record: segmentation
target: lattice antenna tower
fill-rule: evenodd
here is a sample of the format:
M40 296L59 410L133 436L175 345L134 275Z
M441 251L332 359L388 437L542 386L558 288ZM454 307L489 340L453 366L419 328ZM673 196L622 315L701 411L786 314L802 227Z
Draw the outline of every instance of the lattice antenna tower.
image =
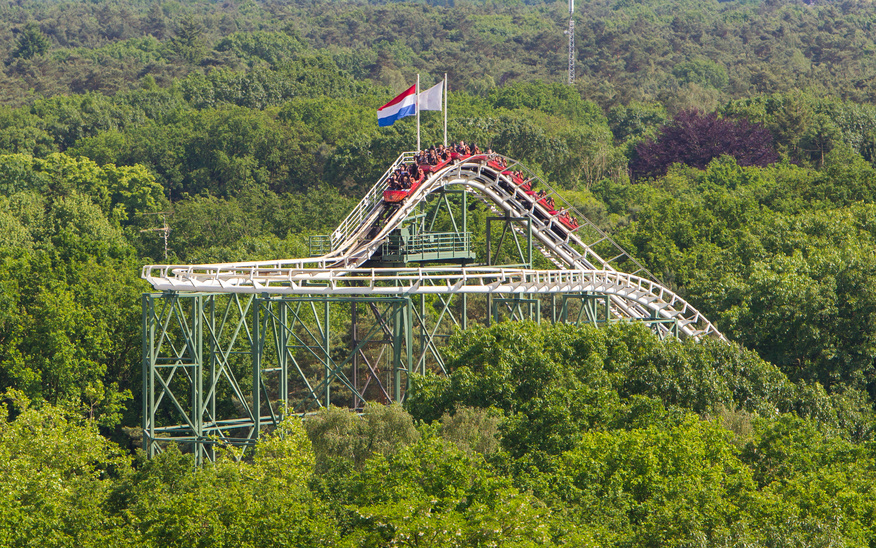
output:
M574 8L574 0L569 0L569 20L568 29L564 32L568 37L568 82L570 85L574 84L575 76L575 56L574 33L574 28L575 24L573 16Z
M163 233L164 247L164 259L167 260L168 254L168 236L171 229L170 228L167 222L167 216L170 212L156 212L152 213L141 213L141 215L161 215L163 223L162 227L151 228L147 229L141 229L139 233L159 231Z

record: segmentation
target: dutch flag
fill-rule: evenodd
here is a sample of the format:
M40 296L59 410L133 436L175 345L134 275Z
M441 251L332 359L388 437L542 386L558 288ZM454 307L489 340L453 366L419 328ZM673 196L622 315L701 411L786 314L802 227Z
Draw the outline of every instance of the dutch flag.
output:
M390 126L396 121L404 117L416 115L416 101L417 97L416 92L416 84L403 92L386 104L377 110L378 124L381 127Z

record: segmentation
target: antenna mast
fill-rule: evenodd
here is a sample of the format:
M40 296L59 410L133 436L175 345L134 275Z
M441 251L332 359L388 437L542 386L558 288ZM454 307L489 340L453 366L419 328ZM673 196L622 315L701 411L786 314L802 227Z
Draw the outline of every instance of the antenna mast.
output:
M161 215L163 222L163 226L158 228L141 229L139 233L159 231L157 232L163 232L164 240L164 259L167 260L168 254L168 235L171 230L167 222L167 216L170 212L155 212L153 213L142 213L139 215Z
M569 25L568 29L565 33L569 36L568 45L568 82L570 85L574 84L575 74L575 58L574 35L574 25L575 25L573 17L574 7L574 0L569 0Z

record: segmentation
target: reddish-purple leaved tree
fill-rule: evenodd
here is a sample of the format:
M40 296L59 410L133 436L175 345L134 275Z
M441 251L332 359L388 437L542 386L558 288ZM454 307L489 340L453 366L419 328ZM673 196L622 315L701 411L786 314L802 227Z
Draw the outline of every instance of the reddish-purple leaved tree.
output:
M718 118L716 113L705 114L696 110L680 111L672 121L662 128L654 139L640 143L636 148L636 154L630 166L634 178L664 175L672 163L682 163L702 169L713 159L725 154L734 157L740 166L765 166L779 160L773 145L773 138L767 130L744 119Z

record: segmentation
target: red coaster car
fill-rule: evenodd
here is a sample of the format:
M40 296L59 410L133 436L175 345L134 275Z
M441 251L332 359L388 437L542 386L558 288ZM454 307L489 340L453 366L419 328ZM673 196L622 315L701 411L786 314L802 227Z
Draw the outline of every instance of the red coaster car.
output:
M576 219L567 215L559 216L559 221L567 228L571 231L577 228L580 226Z
M553 216L557 214L554 202L552 198L542 198L538 200L538 204L542 206L547 212L548 216Z
M400 203L405 199L419 187L421 183L418 181L413 183L410 189L385 190L383 194L383 198L386 203Z
M448 161L438 163L434 165L428 164L420 164L420 170L425 174L434 173L441 169L451 162L453 160L446 160Z

